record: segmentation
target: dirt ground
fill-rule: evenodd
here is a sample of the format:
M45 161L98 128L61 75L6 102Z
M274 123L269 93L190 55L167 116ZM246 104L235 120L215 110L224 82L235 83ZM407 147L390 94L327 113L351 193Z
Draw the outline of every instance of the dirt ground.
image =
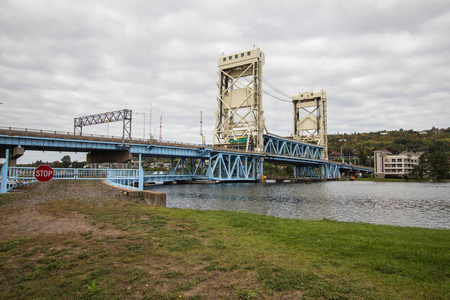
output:
M123 238L131 233L97 222L93 222L93 219L75 210L67 211L58 204L61 200L91 202L95 203L95 207L103 206L112 199L129 202L144 202L138 197L126 196L121 190L99 182L80 181L75 183L61 183L54 181L47 183L35 183L15 190L1 197L0 224L0 241L25 240L33 241L25 251L33 254L27 258L29 262L21 266L22 256L19 252L15 258L9 257L3 266L5 273L0 275L0 281L6 281L9 273L18 272L21 268L27 270L27 266L43 260L47 254L39 253L38 249L44 248L46 243L53 241L48 251L70 251L77 262L91 248L88 244L108 240L115 240L108 248L110 255L114 255L116 248L125 247L132 249L134 243L140 247L144 243ZM155 291L150 292L148 299L168 299L177 298L179 294L174 294L173 290L182 290L183 298L192 299L198 299L196 295L201 294L203 299L236 299L236 285L245 286L251 282L256 282L254 271L245 272L237 277L235 273L220 271L204 271L211 262L207 261L193 267L188 257L184 259L163 255L151 255L143 255L144 260L134 264L133 273L142 270L149 273L150 282L159 282ZM24 278L30 278L35 273L28 273L20 279L21 275L17 275L19 285L7 285L13 299L17 297L16 291L20 289ZM145 289L152 289L152 284L146 284L125 298L137 299L144 295ZM66 266L57 268L72 268L69 258L60 256L59 261ZM121 283L115 289L124 289L126 295L131 287ZM167 224L169 230L177 231L173 225ZM34 295L40 297L40 292L35 290ZM126 256L119 256L119 259L127 260ZM33 280L25 279L28 283L33 284ZM97 266L101 271L107 267ZM239 299L254 299L247 297L243 298L238 296ZM142 217L144 223L148 217ZM66 284L67 280L63 280L61 284ZM126 263L123 268L129 267ZM70 241L69 245L64 241ZM261 297L267 299L272 297Z
M109 199L118 199L130 201L130 197L126 196L119 190L113 187L85 182L82 188L71 187L63 189L57 189L49 183L35 183L15 190L10 193L12 198L20 197L20 201L7 202L3 206L4 210L0 219L0 239L10 238L15 236L22 237L30 237L42 234L50 235L52 234L85 233L89 232L94 236L117 236L121 232L114 230L101 230L96 226L86 220L84 215L76 212L68 212L62 215L47 214L39 204L46 202L68 198L71 200L80 200L99 203ZM69 189L77 190L75 193ZM31 189L34 193L28 193Z

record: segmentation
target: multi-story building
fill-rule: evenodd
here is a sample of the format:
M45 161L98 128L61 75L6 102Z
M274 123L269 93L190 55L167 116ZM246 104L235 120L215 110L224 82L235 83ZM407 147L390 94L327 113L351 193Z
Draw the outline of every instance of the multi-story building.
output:
M419 160L420 154L408 152L403 152L398 155L394 155L388 151L384 150L378 150L374 152L374 171L375 177L379 178L392 177L402 177L410 173L414 167L419 164Z

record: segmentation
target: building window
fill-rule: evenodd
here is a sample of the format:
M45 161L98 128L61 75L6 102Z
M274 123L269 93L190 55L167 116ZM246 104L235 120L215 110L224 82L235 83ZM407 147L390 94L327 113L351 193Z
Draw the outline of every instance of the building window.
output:
M251 52L247 52L247 56L250 56Z
M226 61L226 57L224 57L223 59L224 63Z
M232 58L232 56L229 56L229 60L233 59Z
M241 53L241 57L244 57L244 53Z

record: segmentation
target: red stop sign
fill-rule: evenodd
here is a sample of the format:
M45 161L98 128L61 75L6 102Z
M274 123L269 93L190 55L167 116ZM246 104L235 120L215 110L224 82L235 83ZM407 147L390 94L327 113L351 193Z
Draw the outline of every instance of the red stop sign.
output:
M46 165L39 165L35 170L34 176L38 181L43 182L47 182L53 178L54 172L52 168L50 166Z

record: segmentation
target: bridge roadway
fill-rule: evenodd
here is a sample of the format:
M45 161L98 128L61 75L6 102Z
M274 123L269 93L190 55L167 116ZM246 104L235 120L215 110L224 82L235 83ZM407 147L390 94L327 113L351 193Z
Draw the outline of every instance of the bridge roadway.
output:
M340 171L354 171L373 172L372 168L337 163L323 160L321 155L323 147L299 142L269 134L264 136L265 144L264 152L258 153L235 149L229 149L207 145L151 140L133 139L124 143L121 137L93 135L77 135L67 132L51 131L5 127L0 127L0 150L21 147L28 150L76 152L86 152L93 153L127 151L133 155L171 158L173 164L171 169L172 175L188 175L194 178L224 181L243 180L259 180L263 174L263 161L294 164L295 175L301 177L316 177L331 179L340 178Z

